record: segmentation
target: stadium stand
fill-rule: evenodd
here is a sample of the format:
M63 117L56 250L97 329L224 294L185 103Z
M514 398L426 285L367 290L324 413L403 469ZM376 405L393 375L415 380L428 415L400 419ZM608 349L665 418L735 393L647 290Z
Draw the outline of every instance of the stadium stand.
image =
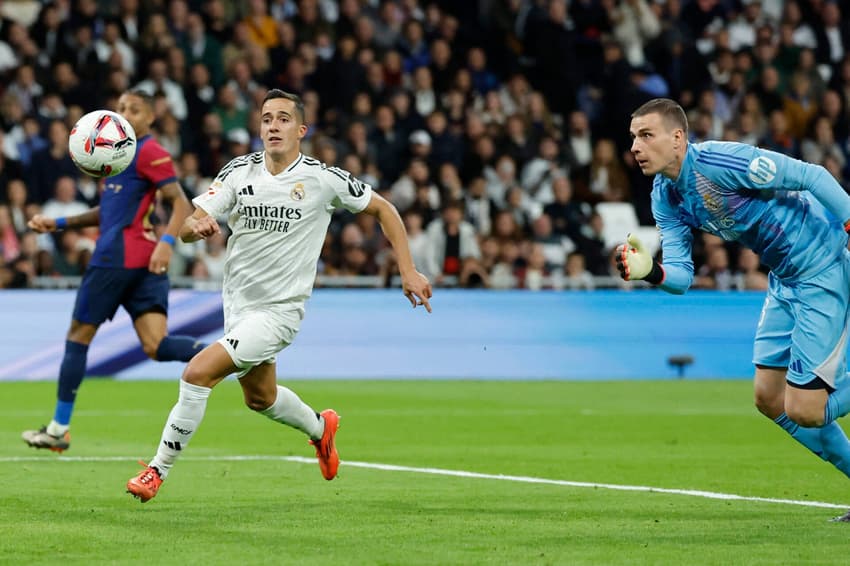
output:
M688 110L692 141L715 138L756 144L822 163L847 188L850 169L850 3L846 0L623 0L572 2L561 0L255 0L240 3L217 0L17 0L0 4L0 288L72 286L91 253L91 232L60 238L36 237L26 230L26 218L44 209L71 176L77 202L96 205L97 186L76 172L67 154L67 130L84 112L114 105L116 95L132 85L148 90L157 100L156 136L174 155L183 188L190 197L206 189L211 177L234 155L261 149L255 110L267 88L281 88L304 97L310 127L304 149L329 164L344 167L394 200L409 221L421 224L422 249L440 259L432 276L439 286L587 288L621 286L611 272L610 250L630 230L639 231L657 252L658 246L649 209L650 180L641 176L629 154L628 124L630 111L649 98L669 95ZM335 216L319 264L320 284L370 287L394 284L392 257L376 225L342 212ZM214 288L221 271L215 261L221 242L180 245L170 273L178 286ZM695 258L701 287L718 288L718 280L736 282L731 288L759 288L758 266L733 243L722 243L728 258L725 274L705 266L709 251L698 236ZM445 207L461 204L464 234L471 228L478 250L460 257L458 237L446 234Z

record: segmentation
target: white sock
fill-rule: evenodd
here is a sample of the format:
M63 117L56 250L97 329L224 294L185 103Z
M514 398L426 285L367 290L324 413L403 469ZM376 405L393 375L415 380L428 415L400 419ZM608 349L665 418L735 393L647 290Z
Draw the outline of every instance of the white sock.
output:
M46 429L47 434L56 437L60 437L64 435L69 429L69 425L63 425L58 423L54 420L51 420Z
M271 406L259 412L275 421L294 427L304 432L313 439L320 439L324 430L324 420L311 407L307 405L292 391L278 384L276 400Z
M149 465L158 469L161 476L164 480L181 451L186 448L191 438L203 419L208 398L211 392L211 388L189 384L181 379L178 403L173 408L166 422L156 455Z

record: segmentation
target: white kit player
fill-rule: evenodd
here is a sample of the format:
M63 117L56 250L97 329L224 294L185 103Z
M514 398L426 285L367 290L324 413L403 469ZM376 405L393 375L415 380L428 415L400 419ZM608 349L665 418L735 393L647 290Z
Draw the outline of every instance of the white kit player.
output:
M340 417L330 408L318 414L292 391L277 384L275 357L295 339L315 279L317 263L333 210L341 206L354 213L364 212L376 217L397 256L403 291L414 307L421 304L430 313L431 284L415 269L401 218L394 206L346 171L328 166L300 153L300 143L306 132L303 103L298 96L275 89L268 91L261 110L261 135L265 151L235 158L222 169L206 193L195 198L196 212L185 221L179 236L187 243L205 238L221 231L215 217L226 214L231 233L227 246L223 286L225 335L196 355L185 368L180 383L179 399L168 417L156 455L140 473L128 481L127 491L144 502L153 498L177 458L201 423L212 388L231 373L237 373L247 406L273 420L304 431L314 446L322 474L328 481L335 477L340 463L334 440Z

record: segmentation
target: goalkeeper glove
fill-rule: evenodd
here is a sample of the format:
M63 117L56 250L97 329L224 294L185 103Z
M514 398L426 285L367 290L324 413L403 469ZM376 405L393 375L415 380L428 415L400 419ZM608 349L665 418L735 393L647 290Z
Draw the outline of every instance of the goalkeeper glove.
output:
M625 280L644 280L653 284L660 284L664 278L664 271L660 264L656 262L635 235L629 234L627 238L627 243L616 247L616 263L621 276Z

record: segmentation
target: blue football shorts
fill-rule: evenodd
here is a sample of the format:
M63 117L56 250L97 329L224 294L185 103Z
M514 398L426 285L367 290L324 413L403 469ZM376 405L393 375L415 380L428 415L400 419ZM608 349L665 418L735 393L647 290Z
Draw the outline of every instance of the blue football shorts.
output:
M796 385L805 385L817 377L833 388L846 375L846 360L848 309L850 305L850 254L846 250L840 261L816 276L804 281L784 283L770 273L768 290L755 337L753 363L771 367L787 367L787 381Z
M133 320L148 312L155 311L166 313L168 306L169 280L166 275L153 274L146 268L110 268L91 266L84 273L81 284L76 296L73 318L79 322L97 325L113 318L119 306L123 306Z

